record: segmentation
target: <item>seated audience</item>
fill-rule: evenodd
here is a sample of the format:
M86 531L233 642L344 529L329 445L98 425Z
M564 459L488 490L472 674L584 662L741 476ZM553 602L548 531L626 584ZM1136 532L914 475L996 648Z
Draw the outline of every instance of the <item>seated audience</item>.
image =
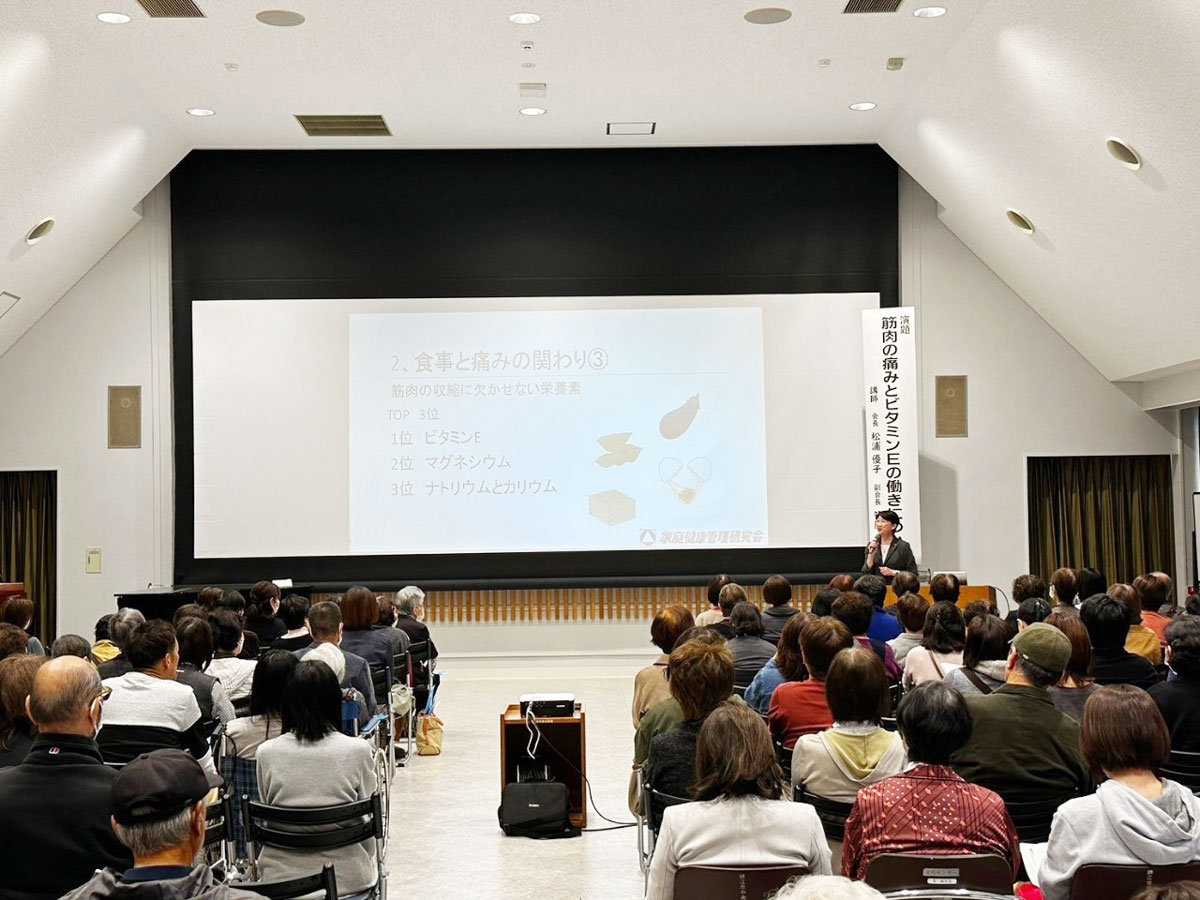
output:
M12 624L26 632L28 636L27 641L26 652L31 654L45 656L45 650L42 643L32 630L35 608L33 602L24 596L12 596L0 606L0 622Z
M962 665L965 642L965 629L962 613L952 604L943 602L933 604L926 613L921 645L908 652L903 672L903 685L906 690L929 681L941 681L948 672Z
M975 618L988 615L999 616L999 611L997 605L987 600L976 600L967 604L962 610L964 628L970 624Z
M695 751L695 780L690 794L697 802L667 807L650 866L646 897L650 900L673 900L676 870L686 866L798 865L816 874L831 874L831 853L815 810L810 805L783 802L781 773L763 720L745 706L725 703L711 713L700 730Z
M856 590L855 583L857 576L849 574L842 574L833 577L827 586L827 589L835 590L839 593L844 593L849 591Z
M208 617L208 611L201 605L197 603L184 604L177 608L173 614L171 622L172 626L177 629L179 624L183 619L190 618L195 618L207 621Z
M1095 567L1084 567L1077 571L1077 599L1080 603L1089 597L1099 594L1107 593L1107 587L1108 583L1105 574ZM1063 591L1059 591L1059 604L1063 603L1062 597Z
M967 741L953 756L954 769L969 782L997 791L1007 802L1026 802L1065 796L1091 790L1091 782L1079 751L1079 725L1055 708L1046 689L1060 679L1071 657L1071 643L1064 633L1045 623L1037 623L1020 632L1013 640L1006 671L1006 683L990 694L964 697L974 724Z
M1200 881L1179 881L1165 884L1153 885L1146 888L1134 895L1130 900L1200 900Z
M302 660L315 653L336 671L340 668L339 681L343 688L352 688L360 694L364 701L359 711L359 726L367 724L377 705L368 663L356 654L341 649L343 626L339 604L324 600L311 606L307 618L308 628L314 642L310 647L295 651L295 655Z
M407 633L396 626L398 618L398 612L394 601L385 593L376 594L378 610L374 628L385 635L391 643L393 656L403 654L410 648L410 640Z
M1200 753L1200 617L1184 616L1171 622L1166 629L1167 646L1166 663L1175 677L1150 687L1148 693L1163 715L1171 737L1171 749L1179 751Z
M832 606L834 602L843 592L836 589L827 587L816 593L813 598L810 613L819 618L832 615Z
M1045 900L1068 900L1072 879L1080 867L1090 864L1167 866L1200 860L1200 801L1192 791L1155 773L1167 762L1171 747L1168 729L1157 707L1145 692L1129 685L1120 684L1102 687L1088 701L1084 709L1081 736L1082 754L1097 781L1102 781L1094 794L1067 801L1055 814L1043 864L1037 878Z
M195 693L205 727L210 729L213 722L230 723L235 717L233 705L225 693L222 683L205 671L213 659L213 632L208 622L198 618L184 618L178 622L175 629L179 648L179 666L175 680L190 687Z
M94 641L91 651L91 660L97 665L110 661L120 653L120 649L110 638L110 625L115 614L107 614L98 619L94 628Z
M387 633L374 627L378 618L379 606L375 593L364 586L353 586L340 597L339 605L342 613L343 631L340 645L343 650L361 657L372 667L385 670L389 673L389 680L393 677L394 644Z
M91 660L92 644L81 635L71 634L59 636L52 644L50 654L52 658L63 656L74 656Z
M846 626L857 643L872 650L883 663L890 682L899 681L903 669L896 663L891 647L883 641L870 638L868 633L875 610L871 600L866 595L853 591L842 593L834 602L832 609L832 616Z
M256 753L258 786L263 803L286 807L321 807L369 799L377 787L371 744L340 733L342 692L335 675L326 663L301 660L285 684L282 717L283 735L260 744ZM293 877L299 872L319 871L324 864L334 864L339 892L347 894L369 890L377 881L374 842L369 839L357 845L324 851L292 851L265 846L258 860L263 880L280 880ZM317 603L309 613L320 615L319 607L334 603Z
M1163 649L1160 636L1143 624L1142 608L1140 595L1131 585L1120 583L1110 585L1109 595L1123 602L1129 610L1129 628L1125 644L1125 651L1146 658L1154 667L1162 664Z
M763 627L763 639L777 645L784 626L788 620L801 611L791 605L793 593L791 583L782 575L772 575L765 581L762 590L762 597L766 606L760 614Z
M113 868L100 869L84 884L64 896L63 900L125 900L189 898L196 900L260 900L260 895L217 882L211 869L204 863L193 865L203 846L207 823L204 799L211 789L220 785L219 777L204 772L188 754L177 750L160 750L135 759L114 776L111 788L112 828L120 842L132 850L133 866L121 873Z
M6 659L12 656L21 655L27 655L28 635L22 629L8 623L0 623L0 660Z
M1158 676L1152 664L1145 658L1128 652L1125 647L1131 620L1129 607L1122 600L1106 595L1094 595L1083 602L1079 612L1092 642L1092 676L1098 684L1128 683L1146 689L1159 681Z
M791 766L792 796L795 787L801 785L810 793L841 802L853 803L859 789L899 773L906 763L905 751L899 734L881 728L881 717L890 712L889 686L881 663L876 655L861 646L840 651L834 658L825 681L827 701L834 720L833 727L817 734L804 734L795 743Z
M867 597L872 605L872 617L865 633L872 641L886 642L898 636L902 630L901 625L893 615L883 608L887 595L887 584L883 577L869 574L860 577L854 582L853 591Z
M258 635L253 631L246 629L246 600L239 590L223 590L213 603L213 613L222 610L229 610L236 615L239 623L243 630L243 636L238 658L252 662L257 659L260 647Z
M1051 608L1045 599L1038 597L1024 599L1017 609L1017 629L1020 631L1032 624L1044 621L1051 613Z
M885 895L861 881L853 881L842 876L826 875L810 875L794 879L772 896L771 900L885 900Z
M1077 598L1085 599L1092 594L1080 592L1079 574L1072 569L1063 567L1056 570L1051 577L1048 600L1058 608L1069 610L1075 610ZM1094 581L1090 581L1084 590L1089 590Z
M721 589L726 585L732 583L732 578L726 574L720 574L713 577L707 585L707 599L710 606L696 617L696 625L705 627L717 624L725 617L721 609L719 597Z
M106 763L127 763L140 754L163 748L187 750L204 768L215 773L204 722L193 689L175 680L179 663L179 649L173 629L163 620L152 620L138 627L125 645L124 654L134 669L122 676L104 680L104 686L112 690L104 704L101 730L97 739Z
M803 681L808 675L803 663L800 645L800 635L804 625L817 618L810 613L802 613L790 618L785 626L774 656L756 675L744 695L746 704L764 717L767 713L771 698L776 688L787 681Z
M1158 577L1154 574L1140 575L1134 581L1132 587L1138 593L1141 612L1141 624L1154 633L1160 641L1164 641L1166 627L1172 622L1172 617L1164 614L1160 611L1165 605L1174 608L1173 584L1168 576Z
M930 580L930 595L933 603L945 602L957 606L960 596L960 583L958 577L951 573L939 573Z
M110 791L115 771L104 765L94 737L101 721L102 683L94 665L70 655L51 660L37 670L29 695L29 714L39 733L23 763L0 772L0 821L4 821L5 837L0 843L0 870L3 874L0 896L14 900L55 900L87 880L98 867L110 866L124 871L134 858L117 839L110 825Z
M646 782L656 790L677 797L687 797L695 772L696 742L705 718L731 695L734 683L734 659L726 643L687 641L671 652L669 664L671 695L679 704L684 719L676 728L652 738L645 766Z
M685 607L676 605L665 608L656 615L651 625L651 643L660 650L660 656L653 664L640 670L635 677L632 708L633 727L636 729L642 718L651 708L671 696L670 687L666 677L669 655L680 635L694 626L693 614Z
M1023 574L1015 578L1012 583L1011 594L1011 603L1015 606L1019 606L1024 600L1034 597L1047 598L1047 591L1045 583L1039 576L1031 574Z
M884 853L918 853L923 855L996 854L1011 864L1014 878L1021 866L1017 835L1000 795L965 780L949 766L952 755L964 746L972 732L972 714L962 695L940 682L929 682L904 695L896 720L911 764L903 772L859 791L854 807L846 822L841 874L861 880L871 860Z
M425 623L425 592L415 585L408 585L397 593L395 603L397 614L396 627L407 635L411 643L427 643L429 662L414 663L414 676L417 686L414 692L414 702L418 711L425 710L429 700L429 692L425 685L431 681L435 691L440 682L439 676L433 671L436 667L438 654L437 648Z
M1090 676L1092 653L1090 637L1077 611L1069 611L1059 608L1046 618L1045 623L1058 629L1066 635L1071 645L1070 658L1060 679L1048 688L1051 701L1061 711L1078 723L1082 717L1082 711L1086 701L1099 687Z
M839 651L855 644L854 640L848 628L834 617L823 617L807 623L801 630L800 639L802 660L810 677L801 682L788 682L777 687L771 698L767 715L772 738L790 749L801 735L818 733L833 726L833 716L827 701L824 682L830 665Z
M245 611L246 629L254 633L258 638L260 647L270 646L271 642L285 633L287 627L276 617L283 597L280 588L271 581L259 581L251 588L249 601Z
M36 738L36 728L29 717L25 701L30 692L36 673L47 660L46 656L21 653L0 660L0 767L16 766L24 761Z
M224 589L214 586L210 586L201 590L197 596L197 603L205 608L205 610L210 612L217 607L217 603L225 593Z
M916 573L903 571L894 576L891 583L891 587L894 594L897 598L907 593L919 594L920 584L920 580Z
M735 605L730 618L730 624L735 636L727 642L735 662L735 687L744 692L757 674L774 655L776 648L774 644L762 638L763 628L761 616L758 609L750 602L744 601Z
M227 726L224 736L226 757L254 760L259 746L265 741L282 734L282 711L285 685L299 661L293 653L280 650L267 650L256 664L250 697L249 715L236 719Z
M909 652L920 644L923 639L923 630L926 614L930 607L929 600L914 592L908 592L899 596L894 608L896 616L905 631L886 643L892 648L897 665L903 666Z
M138 610L124 606L115 613L109 623L109 631L110 639L120 652L109 660L98 665L99 672L102 679L114 678L132 671L133 667L125 656L124 650L134 631L146 621L144 615Z
M245 636L239 616L231 609L218 606L207 618L212 629L214 646L213 658L207 668L207 674L218 679L230 701L235 703L249 696L255 665L254 661L241 658Z
M740 603L749 601L745 589L740 585L732 582L720 588L719 601L723 616L720 621L710 626L713 630L728 640L732 639L735 635L731 622L732 610Z
M270 648L291 651L300 650L311 645L312 639L307 627L306 619L308 611L312 604L308 598L291 593L284 600L280 609L279 616L287 629L282 635L271 642Z
M984 615L974 618L967 627L962 659L962 666L947 672L943 679L944 683L965 695L974 694L990 694L1005 683L1008 652L1008 627L998 616Z

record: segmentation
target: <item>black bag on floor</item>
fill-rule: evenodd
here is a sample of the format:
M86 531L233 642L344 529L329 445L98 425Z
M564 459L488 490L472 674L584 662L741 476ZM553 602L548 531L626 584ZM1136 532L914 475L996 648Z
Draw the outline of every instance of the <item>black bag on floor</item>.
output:
M538 782L518 783L514 782L505 786L498 811L499 825L506 835L545 839L576 837L580 835L580 829L571 825L569 814L569 792L567 786L560 782Z

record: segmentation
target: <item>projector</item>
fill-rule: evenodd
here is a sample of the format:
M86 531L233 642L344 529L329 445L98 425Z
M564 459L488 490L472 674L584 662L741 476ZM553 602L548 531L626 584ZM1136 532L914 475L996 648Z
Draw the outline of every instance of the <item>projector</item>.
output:
M575 697L572 693L530 693L519 696L520 713L522 717L531 713L536 717L570 717L574 714Z

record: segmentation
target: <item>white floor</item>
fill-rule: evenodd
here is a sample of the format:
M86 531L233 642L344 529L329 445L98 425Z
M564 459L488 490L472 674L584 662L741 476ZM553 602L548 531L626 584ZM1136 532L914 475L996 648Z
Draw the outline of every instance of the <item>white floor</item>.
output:
M640 665L627 664L592 667L530 663L520 668L458 668L448 660L436 710L445 723L445 744L441 756L416 758L395 773L389 849L389 899L394 900L568 900L609 900L642 897L642 877L638 867L636 828L587 833L573 839L542 841L505 836L498 827L497 813L500 797L499 721L501 712L523 692L570 691L585 706L587 771L599 811L620 823L633 821L625 802L634 739L630 716L633 678ZM609 825L589 806L588 828Z

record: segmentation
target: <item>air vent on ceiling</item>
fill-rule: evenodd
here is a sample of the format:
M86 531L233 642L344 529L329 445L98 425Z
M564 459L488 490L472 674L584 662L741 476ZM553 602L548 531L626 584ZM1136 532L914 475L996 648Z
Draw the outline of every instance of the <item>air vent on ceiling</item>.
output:
M843 13L895 13L904 0L848 0Z
M296 115L295 117L309 136L320 137L358 137L391 136L391 132L381 115Z
M607 123L606 134L611 135L653 135L656 131L656 122L625 122L623 123Z
M136 0L151 18L195 18L206 17L193 0Z
M0 319L21 299L18 296L6 291L0 291Z

